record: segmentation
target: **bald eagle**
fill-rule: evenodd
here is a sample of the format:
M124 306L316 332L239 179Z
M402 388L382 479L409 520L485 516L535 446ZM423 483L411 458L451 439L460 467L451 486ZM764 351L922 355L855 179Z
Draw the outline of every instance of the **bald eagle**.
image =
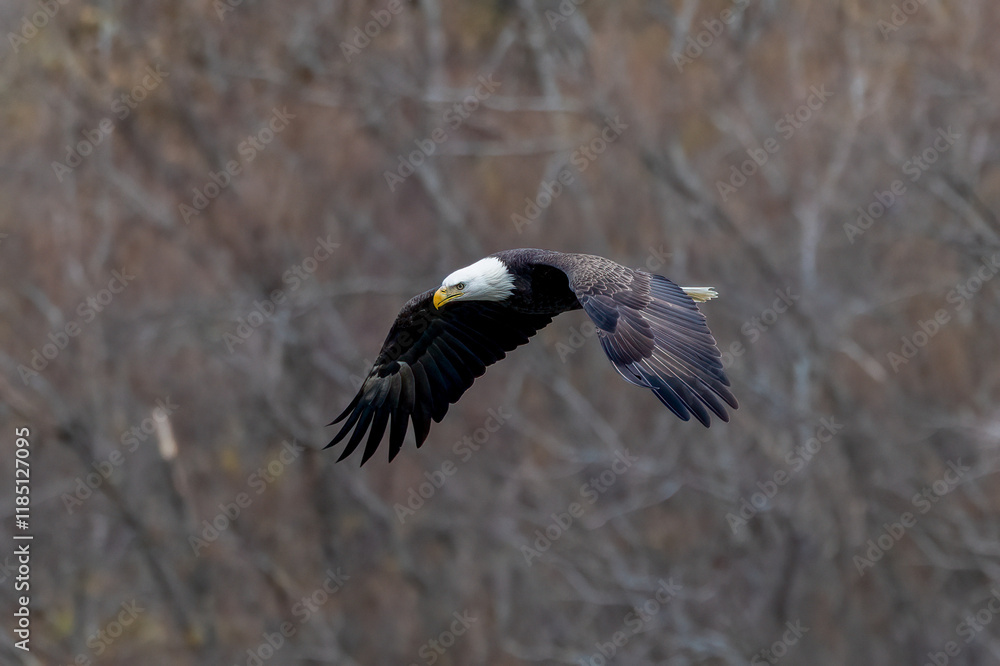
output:
M678 418L687 421L691 415L708 428L711 412L728 423L727 405L738 409L715 341L696 303L716 297L714 288L682 287L661 276L629 268L599 256L534 249L514 249L496 253L448 275L439 287L413 297L400 311L367 378L350 404L330 425L347 420L326 449L353 433L338 461L353 453L370 427L361 465L374 454L388 426L389 430L389 462L398 454L411 419L418 448L427 438L431 421L440 422L448 410L485 370L551 322L554 315L582 308L593 321L602 348L626 382L650 389Z

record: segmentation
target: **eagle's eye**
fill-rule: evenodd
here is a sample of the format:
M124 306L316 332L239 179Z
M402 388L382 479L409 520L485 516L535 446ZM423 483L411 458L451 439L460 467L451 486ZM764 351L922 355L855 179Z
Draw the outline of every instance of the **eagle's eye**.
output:
M455 288L460 291L464 290L466 286L464 282L459 282L459 283L455 285Z

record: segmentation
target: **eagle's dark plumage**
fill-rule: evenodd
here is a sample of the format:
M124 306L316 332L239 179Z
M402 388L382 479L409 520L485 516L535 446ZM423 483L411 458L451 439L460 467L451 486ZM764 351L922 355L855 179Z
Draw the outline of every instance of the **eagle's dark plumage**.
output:
M628 268L599 256L530 249L501 251L450 275L441 286L414 297L401 309L369 374L355 398L332 424L347 419L329 447L351 435L339 461L352 453L368 433L361 464L373 455L388 428L390 462L398 453L411 420L418 448L427 437L431 421L440 422L448 410L485 370L548 324L556 314L582 308L595 323L601 346L620 374L629 382L649 389L677 416L686 421L692 415L707 428L711 413L728 422L727 406L737 409L714 339L691 294L703 301L715 296L709 288L681 288L664 277Z

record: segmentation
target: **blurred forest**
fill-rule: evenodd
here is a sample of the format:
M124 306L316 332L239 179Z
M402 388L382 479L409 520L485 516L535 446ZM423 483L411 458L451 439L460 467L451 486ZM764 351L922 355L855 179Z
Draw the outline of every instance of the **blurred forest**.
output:
M0 5L0 165L0 440L3 446L0 663L21 665L522 664L942 664L990 665L1000 662L1000 278L1000 40L1000 6L991 1L557 0L196 1L18 0ZM357 455L338 465L326 424L349 403L403 301L488 253L515 246L595 253L721 294L703 306L741 405L729 424L681 423L650 394L618 378L580 312L564 315L480 379L418 450L409 442L390 466L384 448L361 469ZM31 652L15 649L14 522L15 428L30 429Z

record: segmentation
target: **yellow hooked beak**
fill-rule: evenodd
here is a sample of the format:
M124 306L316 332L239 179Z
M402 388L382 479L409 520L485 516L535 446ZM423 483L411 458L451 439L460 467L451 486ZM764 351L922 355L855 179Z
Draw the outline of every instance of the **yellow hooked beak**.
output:
M454 287L445 287L443 286L435 292L433 299L433 303L436 309L440 309L443 304L462 295L462 291L457 289Z

